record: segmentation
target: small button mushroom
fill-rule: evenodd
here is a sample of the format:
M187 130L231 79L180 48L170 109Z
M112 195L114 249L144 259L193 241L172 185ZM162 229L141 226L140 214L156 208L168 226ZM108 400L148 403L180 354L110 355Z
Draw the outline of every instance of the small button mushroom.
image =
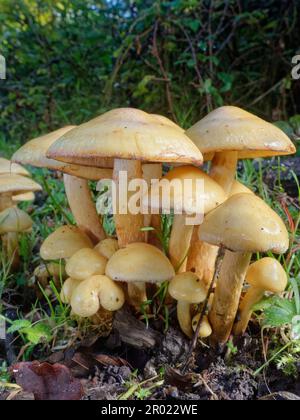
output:
M171 263L161 250L151 245L143 243L135 243L129 245L125 248L118 250L110 259L106 267L106 275L114 280L128 283L128 290L130 290L130 303L139 311L142 303L147 300L147 297L145 289L145 283L161 283L165 281L169 281L174 277L175 273L174 269Z
M250 265L246 275L246 282L251 285L249 289L246 293L239 307L240 313L240 321L235 325L234 332L237 335L243 334L246 330L252 314L252 307L263 298L265 292L270 292L276 294L278 294L284 291L287 285L288 280L286 272L278 261L274 258L266 257Z
M209 337L212 333L212 329L207 316L204 316L202 321L201 324L199 332L199 338L205 338ZM195 333L197 328L197 326L201 315L200 313L195 316L194 317L192 321L192 328Z
M169 293L173 298L177 300L177 317L182 331L190 338L191 338L193 334L192 330L191 307L192 304L198 304L202 302L206 299L207 293L206 285L204 283L196 274L189 272L177 274L172 280L169 285Z
M63 303L70 304L71 302L72 296L74 292L77 287L81 282L82 281L71 278L68 278L64 283L60 294L60 297Z
M88 236L77 227L73 226L62 226L48 236L48 237L43 243L40 250L40 254L42 259L46 260L50 260L67 259L71 257L79 250L83 248L93 248L93 245L91 241Z
M105 273L106 263L107 265L107 259L98 253L96 250L88 248L82 248L73 255L67 262L66 267L66 271L69 277L78 280L82 281L92 276L97 274L102 275Z
M97 313L101 306L108 311L117 311L123 306L125 299L123 291L120 286L108 277L101 275L97 275L85 280L76 287L71 298L71 306L74 313L82 317L90 317Z
M63 280L66 276L65 268L62 264L54 262L51 262L47 264L42 264L37 267L34 271L34 276L36 277L36 281L43 287L46 288L49 284L49 280L54 280L55 286L58 287L60 286L60 282L61 278Z
M98 252L103 256L108 259L110 259L113 255L119 248L117 239L109 238L108 238L101 241L96 245L94 249Z

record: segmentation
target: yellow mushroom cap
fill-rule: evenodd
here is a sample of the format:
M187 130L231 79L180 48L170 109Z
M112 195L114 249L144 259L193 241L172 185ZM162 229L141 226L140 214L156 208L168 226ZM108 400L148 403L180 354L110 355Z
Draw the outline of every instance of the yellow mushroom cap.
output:
M155 117L158 121L165 125L168 125L182 132L186 131L174 122L168 118L162 115L156 114L151 114L151 116Z
M284 291L287 285L288 281L287 275L285 271L279 262L273 258L268 257L260 259L256 263L251 264L247 272L246 278L246 282L257 288L274 293L280 293Z
M15 174L2 174L0 177L0 194L5 193L9 193L13 194L29 192L37 191L41 191L42 187L37 183L31 179L27 177L21 175Z
M83 248L93 248L93 245L91 241L88 236L77 227L73 226L62 226L50 235L43 243L40 250L40 254L42 259L47 260L53 260L69 258L73 255L79 250Z
M0 174L16 174L24 176L30 177L30 173L24 168L20 165L12 162L11 161L4 158L0 157Z
M262 200L254 194L241 193L232 196L224 203L211 212L206 216L199 232L200 239L213 245L222 246L232 251L249 252L266 252L271 251L275 253L282 253L286 252L289 246L289 238L287 230L281 218Z
M189 129L186 132L203 153L227 151L238 151L238 159L265 157L280 155L288 155L296 152L295 147L291 141L284 132L274 125L246 111L234 106L223 106L211 112Z
M3 234L13 232L24 232L32 227L33 222L29 215L25 212L17 207L11 207L6 209L0 213L0 234Z
M69 277L78 280L84 280L94 275L98 274L103 275L105 272L105 268L107 263L107 259L98 253L96 250L88 248L82 248L74 254L72 256L67 262L66 267L66 271Z
M192 304L197 304L202 302L206 299L207 293L206 285L204 283L195 273L189 272L184 272L176 275L170 282L168 291L171 296L178 301L186 302Z
M115 283L107 276L97 275L83 281L77 286L72 295L71 302L71 306L74 313L82 317L89 317L97 313L100 308L100 306L109 311L115 311L121 308L125 301L124 293L121 287Z
M46 168L51 170L55 170L81 178L92 180L98 180L104 177L112 178L112 171L108 170L103 170L99 168L95 168L80 166L78 165L66 164L46 157L46 152L51 145L63 135L74 128L76 126L67 126L47 134L31 140L24 145L13 155L12 159L13 161L37 167ZM103 169L107 163L103 161ZM111 168L113 164L111 161Z
M35 199L35 194L32 192L26 192L28 193L18 194L13 196L12 199L15 202L34 201Z
M157 248L151 245L144 243L133 243L124 248L117 251L108 262L106 269L106 275L116 281L133 282L137 282L158 283L171 280L175 274L173 266L166 256Z
M201 338L205 338L209 337L212 333L212 328L210 324L207 316L204 316L203 320L202 320L200 329L199 333L199 337ZM201 314L198 314L193 318L192 323L192 327L194 332L195 332L200 318Z
M233 194L234 195L242 193L254 194L252 190L251 190L247 187L238 181L234 180L229 196L230 198Z
M68 278L64 283L60 294L60 297L63 303L68 304L72 303L71 302L72 296L75 290L81 282L82 281L71 278Z
M179 194L176 188L176 194L174 194L174 188L170 187L170 200L171 208L189 213L193 213L198 199L203 205L204 215L222 203L226 200L226 196L222 187L204 172L198 168L191 166L181 166L173 169L162 178L170 182L175 181L181 185L181 194ZM159 207L163 209L162 188L155 188L150 192L152 208L154 210L159 210L155 208L155 203L159 204ZM197 181L203 183L198 187ZM191 180L193 182L184 182L187 180ZM184 209L182 209L182 205L184 205Z
M67 162L95 166L99 166L99 159L108 158L130 159L151 162L171 162L201 164L203 160L201 152L183 132L176 127L158 120L157 117L140 110L132 108L119 108L108 112L68 132L49 148L47 155L50 158Z
M119 248L117 239L110 238L106 238L98 243L95 247L94 249L104 257L108 259L108 261Z

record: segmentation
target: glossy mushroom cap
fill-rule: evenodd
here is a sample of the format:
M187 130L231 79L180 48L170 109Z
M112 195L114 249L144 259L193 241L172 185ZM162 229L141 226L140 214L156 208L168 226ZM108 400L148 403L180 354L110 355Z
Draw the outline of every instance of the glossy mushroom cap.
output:
M78 227L72 226L62 226L50 235L48 237L43 243L40 250L40 254L42 259L47 260L53 260L69 258L73 256L76 252L83 248L93 248L93 244L87 235L81 231Z
M169 125L169 126L174 128L182 132L186 131L174 122L168 118L162 115L156 114L151 114L151 116L155 117L159 122L165 125Z
M82 281L92 276L97 274L102 275L105 273L105 268L107 263L107 259L98 253L96 250L88 248L82 248L73 255L67 262L66 267L66 271L68 276L76 280L80 280Z
M108 259L108 261L119 248L118 244L118 240L111 238L106 238L98 243L95 247L94 249L104 257Z
M14 194L37 191L41 191L42 187L37 183L31 179L17 174L2 174L0 177L0 194L5 193Z
M32 228L33 222L28 214L17 207L11 207L6 209L0 213L0 235L13 232L17 233L18 232L23 232Z
M133 108L120 108L108 112L68 132L49 148L47 155L50 158L66 162L99 167L102 159L107 158L129 159L147 162L164 162L202 164L203 159L200 151L186 135L178 128L159 120L154 116Z
M46 157L46 152L51 145L63 135L74 128L76 126L67 126L29 141L24 145L13 155L12 161L37 167L46 168L51 170L55 170L81 178L92 180L98 180L102 178L104 174L101 169L63 163ZM107 177L111 178L112 174L110 170L107 170ZM106 167L104 162L102 167ZM113 164L111 161L111 168Z
M279 262L273 258L267 257L261 259L254 263L249 266L246 277L246 281L254 287L267 291L274 293L280 293L284 291L287 285L288 281L287 275L285 271Z
M157 248L151 245L144 243L133 243L124 248L117 251L108 262L106 269L106 275L116 281L133 282L159 283L171 280L175 274L173 266L166 256Z
M231 189L229 196L230 197L237 194L243 193L254 194L252 190L251 190L247 187L238 181L235 180Z
M231 106L223 106L213 111L185 132L200 149L203 153L233 151L237 151L239 159L264 157L293 154L296 150L293 144L283 131L274 125L265 121L254 115L237 107Z
M199 333L199 337L201 338L205 338L209 337L212 333L212 329L207 316L204 316L203 320L202 320L200 329ZM201 314L198 314L193 318L192 323L192 327L194 332L195 332L200 318Z
M223 246L229 250L237 252L266 252L270 251L280 254L286 252L289 246L289 238L287 230L281 218L262 200L253 194L241 193L233 196L206 216L199 232L199 239L214 245Z
M172 169L162 178L171 182L177 180L180 182L181 188L181 194L174 194L174 188L170 188L170 203L172 208L181 211L189 213L193 213L198 199L203 205L204 215L222 203L226 200L226 196L221 186L201 170L193 166L182 166ZM162 188L155 188L150 192L152 208L154 210L160 210L153 205L156 203L163 209ZM191 180L192 182L187 183L186 180ZM184 205L184 209L182 209L182 205ZM199 182L199 188L197 183L197 182Z
M114 283L110 278L100 275L90 277L90 278L80 283L75 289L72 295L71 302L71 306L74 313L82 317L88 317L96 314L101 307L110 311L115 311L120 309L123 305L125 301L124 293L121 287Z
M20 165L12 162L11 161L4 158L0 157L0 174L16 174L29 177L31 176L29 172L24 168Z
M206 299L207 293L206 285L202 282L196 274L189 272L184 272L176 275L170 282L168 291L171 296L178 301L186 302L192 304L197 304L202 302Z

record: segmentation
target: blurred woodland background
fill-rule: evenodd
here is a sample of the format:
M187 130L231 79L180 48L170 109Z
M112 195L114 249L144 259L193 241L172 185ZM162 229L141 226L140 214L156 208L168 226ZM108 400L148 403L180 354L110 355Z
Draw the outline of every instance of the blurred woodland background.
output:
M41 133L50 131L68 123L80 123L113 107L131 106L166 115L187 127L212 109L223 104L234 104L245 108L267 119L278 122L288 130L300 135L300 82L291 79L292 57L300 52L300 0L177 0L169 1L147 0L0 0L0 52L7 59L7 80L0 82L0 150L7 150Z

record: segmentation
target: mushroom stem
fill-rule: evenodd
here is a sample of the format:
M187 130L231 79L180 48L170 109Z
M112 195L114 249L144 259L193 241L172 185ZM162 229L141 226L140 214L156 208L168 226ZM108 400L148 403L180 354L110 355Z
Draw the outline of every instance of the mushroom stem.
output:
M222 346L224 344L228 341L236 316L244 282L251 259L251 253L233 252L226 250L222 264L218 281L216 286L213 303L209 316L210 321L212 325L213 333L211 340L214 345L218 344Z
M190 225L186 225L186 215L175 215L170 238L169 249L170 260L171 260L173 266L177 272L186 272L187 259L192 237L194 226Z
M178 301L177 304L177 318L181 329L184 333L184 334L190 338L191 338L193 334L192 325L192 321L190 303L182 301Z
M160 214L148 214L144 216L144 226L147 227L151 226L154 230L148 232L147 238L147 242L155 246L160 249L162 249L162 245L158 235L161 234L161 218ZM147 183L149 191L151 187L151 182L154 180L160 180L163 175L163 165L160 163L156 164L144 164L142 168L143 168L143 178Z
M64 179L65 190L71 211L79 228L83 230L95 243L97 243L105 238L105 233L102 227L98 214L97 214L95 205L92 199L91 192L88 185L89 181L65 174Z
M13 202L11 194L1 194L0 197L0 212L9 208L13 206L14 206L14 202Z
M16 232L11 232L4 234L2 237L2 243L3 251L8 263L9 263L10 270L14 271L18 269L20 263L19 248L18 233Z
M238 152L233 151L231 152L228 151L216 153L212 161L212 166L210 172L210 176L223 188L226 195L229 196L236 174L237 165L238 159Z
M263 298L264 294L264 290L251 286L245 295L240 305L239 310L239 315L240 319L234 327L234 335L240 335L244 334L246 330L252 314L252 307Z
M145 233L141 231L144 226L144 217L141 213L134 215L130 213L128 207L126 214L120 214L119 204L122 193L120 186L122 175L119 174L122 172L126 172L128 185L125 186L127 190L130 181L136 179L141 179L143 178L141 162L133 160L115 159L114 164L113 179L116 185L116 209L114 209L114 216L119 246L121 248L125 248L129 243L145 242ZM131 283L131 287L128 290L129 301L138 310L145 299L143 297L147 296L146 291L146 283ZM126 194L128 194L128 198L127 202L134 193L131 193L126 190ZM138 296L143 300L137 301Z
M215 270L215 265L218 252L218 247L211 245L200 240L198 233L199 227L195 225L191 241L191 245L189 255L187 261L187 265L186 270L196 273L198 277L202 279L206 285L210 284L213 278Z

